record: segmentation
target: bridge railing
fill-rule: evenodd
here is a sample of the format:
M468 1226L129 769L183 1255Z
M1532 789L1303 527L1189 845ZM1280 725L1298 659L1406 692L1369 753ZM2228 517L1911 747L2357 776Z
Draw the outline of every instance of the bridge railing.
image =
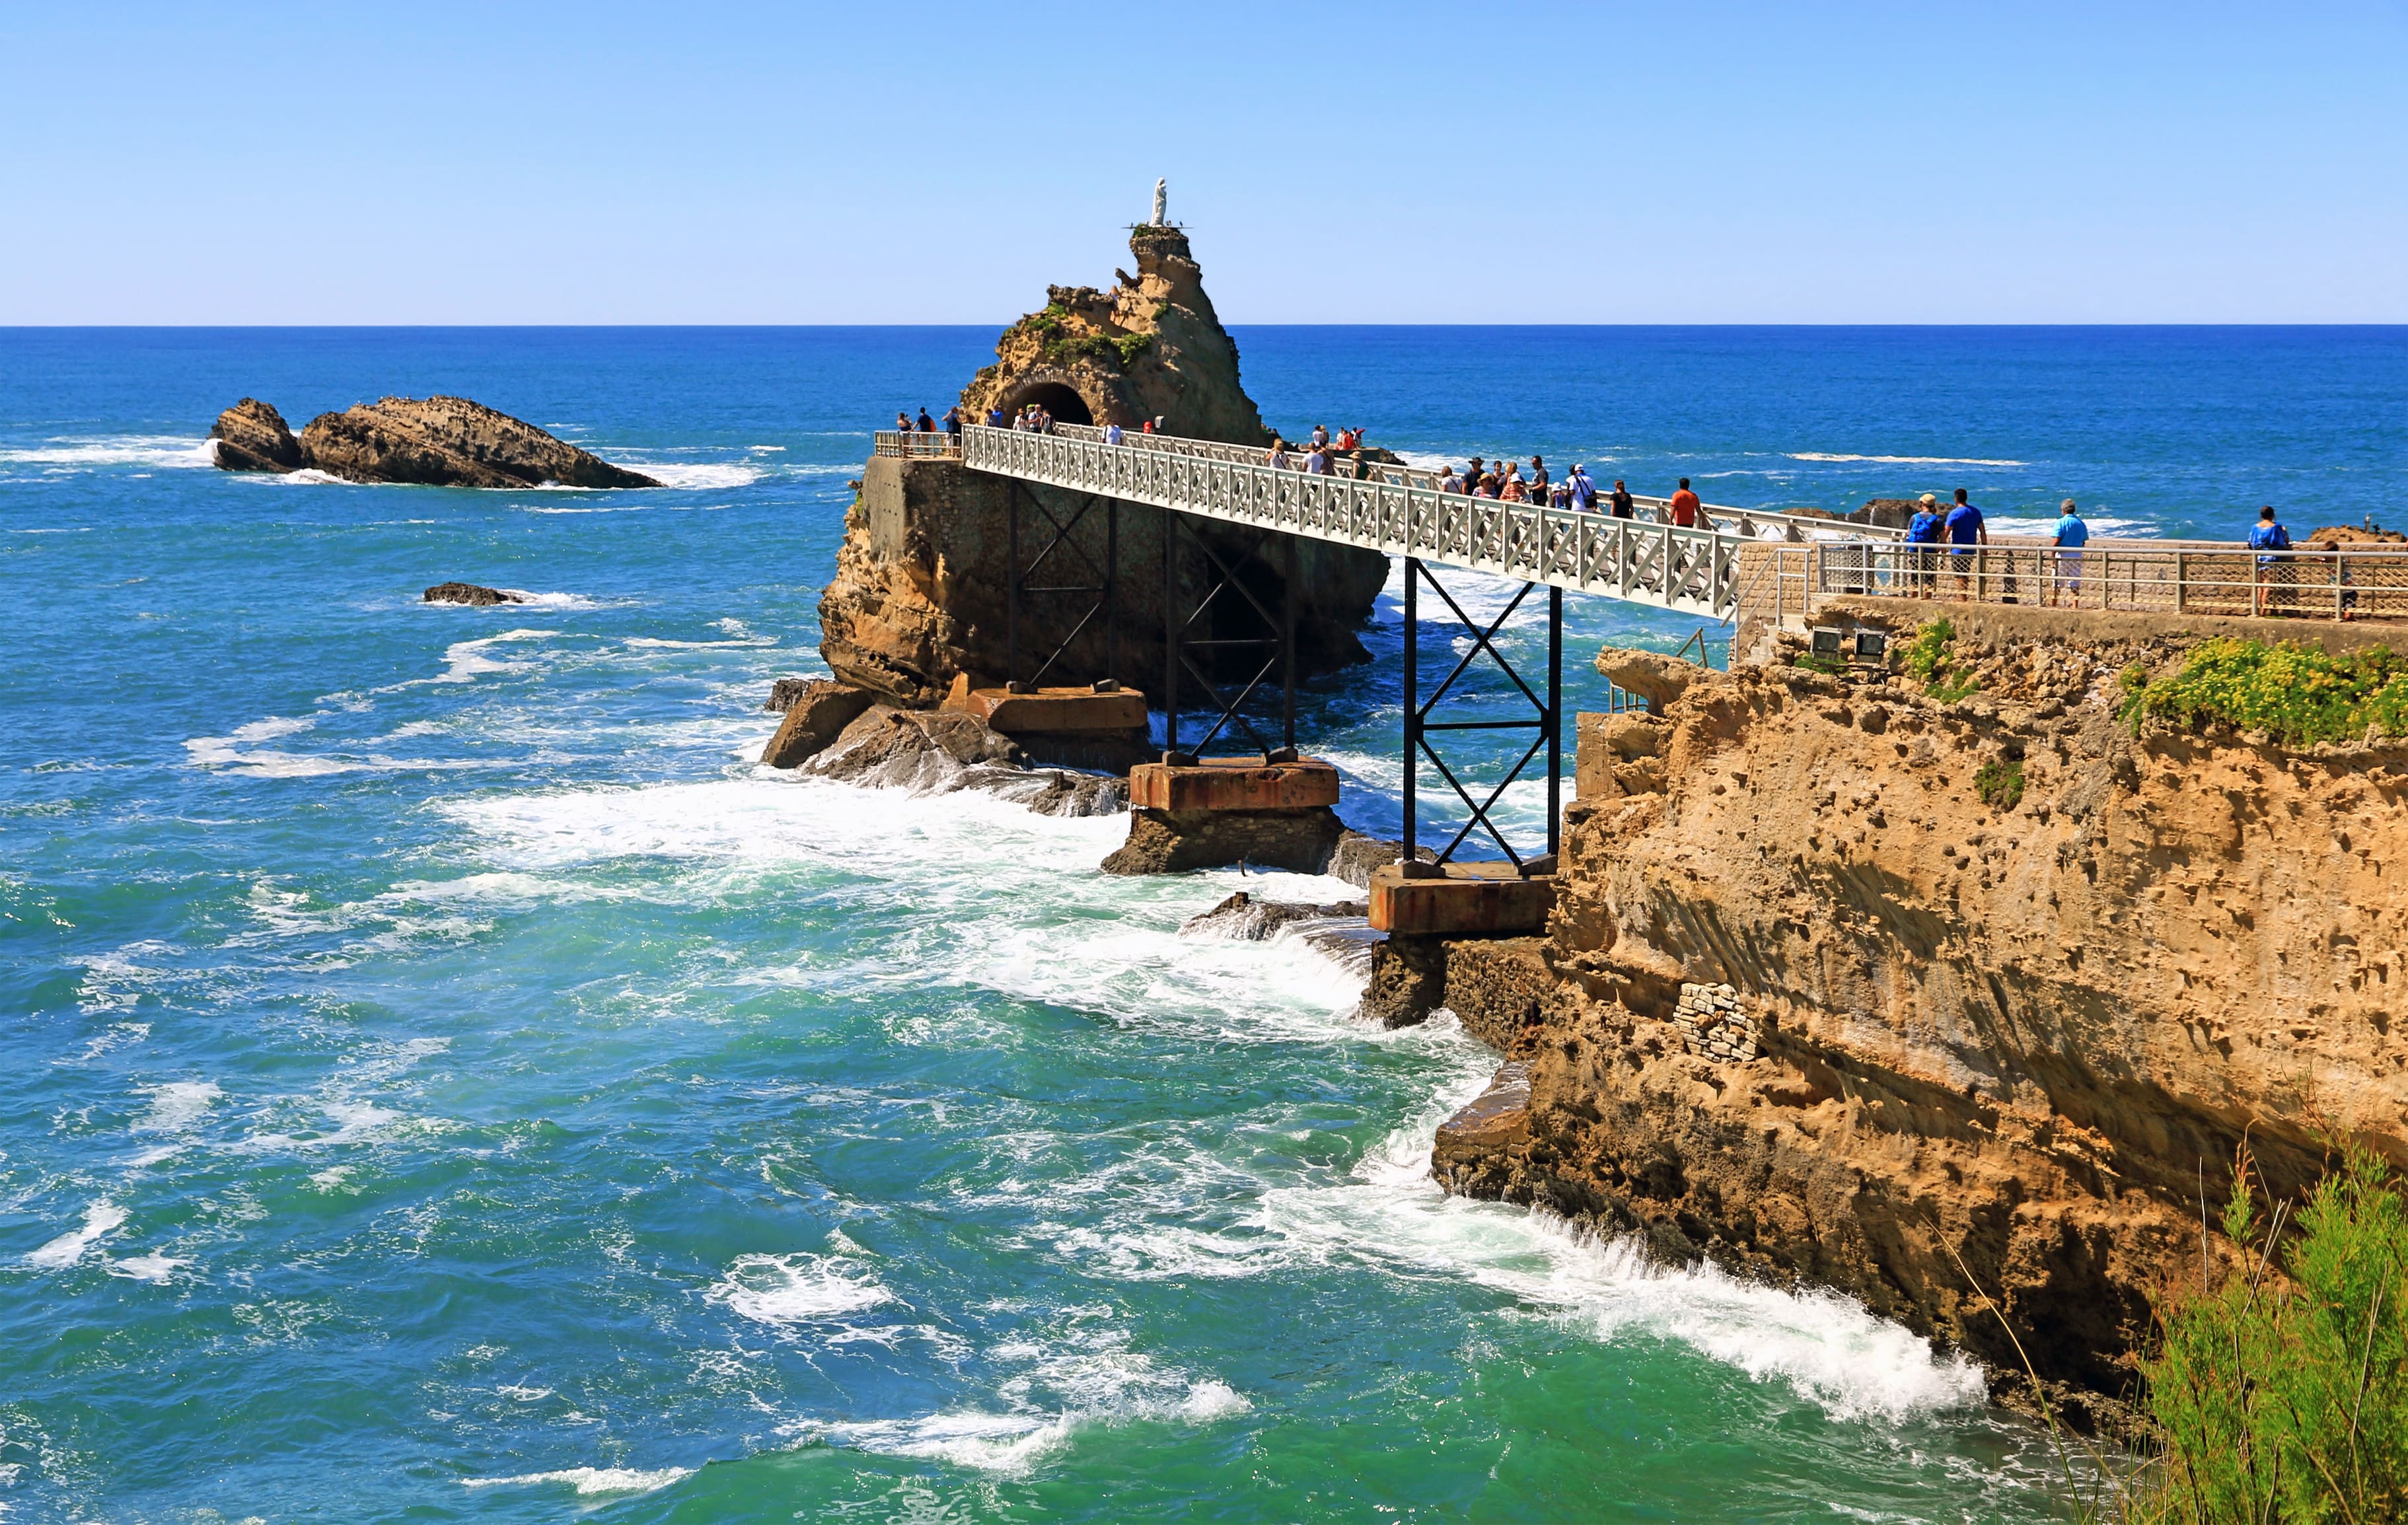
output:
M1272 469L1252 449L1247 460L1224 459L1216 450L1114 447L1091 438L972 427L964 432L964 464L975 469L1261 528L1277 530L1583 591L1597 592L1721 618L1734 609L1742 551L1753 542L1731 534L1448 493L1413 483Z
M2211 543L2095 542L2077 550L2013 539L1982 547L1924 546L1853 543L1780 549L1800 563L1776 572L1803 584L1799 612L1809 613L1824 598L1865 594L2186 615L2277 615L2327 618L2408 618L2408 548L2369 549L2349 546L2270 552Z
M1880 540L1902 538L1902 530L1857 523L1815 515L1702 504L1698 527L1759 538L1813 539L1842 536ZM1121 446L1245 465L1268 465L1268 448L1124 431ZM1330 474L1351 479L1438 491L1443 473L1402 463L1363 461L1332 452ZM1099 443L1105 436L1100 426L1056 423L1054 435ZM1651 511L1656 522L1669 521L1670 498L1633 494L1634 506ZM1302 473L1309 447L1290 446L1288 469ZM1597 512L1603 512L1604 498L1600 492Z
M873 455L915 458L956 457L961 453L958 436L938 432L883 430L873 432Z

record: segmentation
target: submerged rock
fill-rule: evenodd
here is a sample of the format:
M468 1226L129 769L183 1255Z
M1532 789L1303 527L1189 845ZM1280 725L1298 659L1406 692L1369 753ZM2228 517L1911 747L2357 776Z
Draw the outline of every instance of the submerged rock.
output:
M1181 935L1259 942L1292 936L1357 975L1369 973L1379 938L1367 925L1368 903L1349 901L1323 905L1259 900L1247 891L1238 891L1209 910L1182 923Z
M461 397L435 396L423 399L392 398L314 418L296 441L279 411L249 397L222 413L211 430L217 465L226 470L288 473L308 467L351 481L489 488L521 488L549 483L585 488L653 488L663 484L649 477L616 466L506 414Z
M1102 861L1103 871L1119 876L1178 873L1194 869L1247 865L1306 874L1323 873L1346 828L1327 805L1287 809L1166 811L1148 808L1133 811L1128 840Z
M911 711L878 703L864 709L830 744L802 762L797 771L816 777L924 794L972 790L992 793L1041 814L1068 817L1115 814L1126 809L1126 785L1121 779L1053 769L1029 769L1017 745L970 717L946 711Z
M451 581L430 587L423 591L423 602L481 606L524 603L527 599L516 592L459 581Z
M305 465L301 449L281 415L271 406L247 396L222 413L210 430L208 438L215 442L214 462L219 468L231 471L288 473Z

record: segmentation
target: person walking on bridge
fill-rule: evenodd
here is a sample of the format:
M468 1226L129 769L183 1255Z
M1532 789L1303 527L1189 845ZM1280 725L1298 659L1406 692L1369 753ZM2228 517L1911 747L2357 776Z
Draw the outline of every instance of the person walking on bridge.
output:
M1316 441L1305 461L1304 470L1309 474L1327 476L1330 472L1330 462L1326 438Z
M985 420L987 427L997 429L1010 427L1010 420L1006 410L999 402L990 406Z
M1107 445L1117 446L1124 442L1124 432L1122 426L1116 420L1107 424L1104 431L1104 441Z
M916 424L917 430L922 433L936 433L936 425L924 405L919 410Z
M949 407L943 419L944 431L957 441L962 433L965 420L960 406L956 404Z
M1570 506L1577 511L1587 512L1595 511L1597 492L1582 463L1576 463L1568 476L1566 485Z
M1437 486L1437 490L1441 493L1461 495L1465 491L1463 479L1450 463L1446 468Z
M1529 480L1534 497L1543 495L1543 490L1550 486L1551 478L1541 456L1534 454L1530 459L1531 471Z
M1267 456L1267 463L1274 470L1291 470L1291 462L1284 440L1275 435Z
M1635 502L1624 479L1615 479L1609 501L1611 517L1626 520L1635 520Z
M1679 479L1678 489L1670 501L1669 507L1672 523L1678 527L1692 528L1697 526L1701 503L1698 497L1691 489L1690 479L1684 477Z

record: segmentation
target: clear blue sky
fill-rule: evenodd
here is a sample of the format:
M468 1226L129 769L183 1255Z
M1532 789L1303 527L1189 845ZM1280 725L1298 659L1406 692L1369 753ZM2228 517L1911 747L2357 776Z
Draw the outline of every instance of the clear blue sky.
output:
M2408 321L2408 3L1401 6L758 5L83 6L0 2L0 323L998 322L1037 304L1046 281L1106 283L1161 174L1230 321L1980 322Z

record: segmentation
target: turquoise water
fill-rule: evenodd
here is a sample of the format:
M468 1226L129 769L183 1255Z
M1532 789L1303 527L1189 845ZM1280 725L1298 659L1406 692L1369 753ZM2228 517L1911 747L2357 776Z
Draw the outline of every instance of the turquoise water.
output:
M756 772L768 679L818 669L814 609L871 426L957 386L991 334L896 331L0 332L0 575L15 616L0 663L0 1519L423 1518L2027 1519L2047 1517L2046 1459L2028 1431L1984 1409L1972 1373L1840 1300L1669 1273L1518 1209L1443 1200L1423 1178L1430 1131L1494 1066L1450 1021L1391 1034L1352 1021L1354 976L1301 946L1183 939L1178 922L1238 888L1331 897L1328 881L1214 874L1128 883L1092 872L1123 823L1035 818L982 799L913 799ZM2278 495L2353 522L2401 499L2408 350L2399 331L2115 334L1241 330L1250 385L1284 427L1353 421L1409 451L1588 453L1646 490L1684 470L1722 502L1834 502L1962 482L2006 512L2093 494L2136 527L2198 534ZM660 493L466 492L238 477L207 469L199 441L218 407L254 392L296 419L387 392L463 391L671 479ZM1352 770L1347 812L1368 826L1395 819L1393 660L1307 695L1306 736ZM1605 637L1677 643L1690 624L1574 600L1575 658ZM535 603L489 610L424 607L419 590L454 577L531 591Z

